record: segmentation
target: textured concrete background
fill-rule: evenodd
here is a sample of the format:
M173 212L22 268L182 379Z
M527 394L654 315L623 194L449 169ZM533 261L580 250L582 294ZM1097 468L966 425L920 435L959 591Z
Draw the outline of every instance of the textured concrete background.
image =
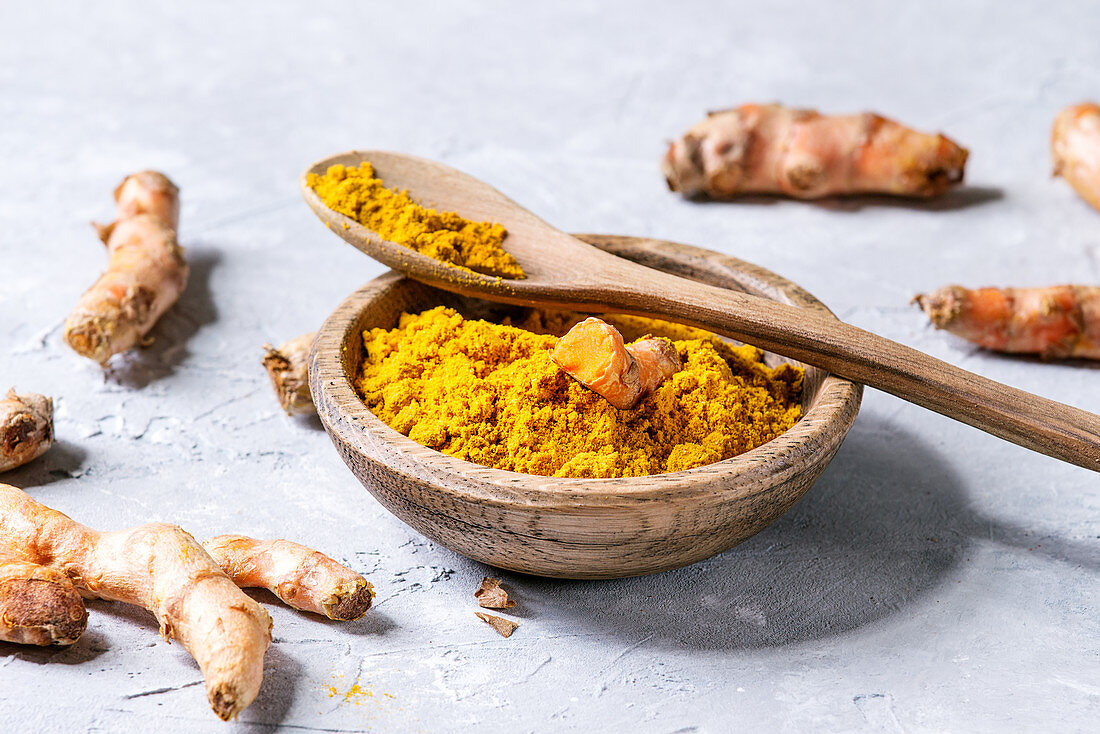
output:
M505 574L522 627L507 641L473 617L472 591L488 569L428 542L382 510L345 469L317 422L281 416L259 364L260 346L313 330L343 297L382 269L326 232L298 198L296 177L312 160L351 147L388 148L437 158L487 180L563 229L657 236L706 246L760 263L805 286L850 321L998 380L1094 411L1100 410L1100 371L1090 365L1052 365L985 354L928 327L908 298L943 284L1041 284L1100 281L1100 218L1049 172L1048 131L1058 108L1100 94L1100 13L1092 3L989 2L965 3L517 3L339 4L187 2L159 10L144 2L106 3L67 13L43 2L0 5L0 383L55 396L59 443L45 458L2 478L83 522L106 529L170 519L201 537L228 531L293 538L320 548L366 573L380 592L378 608L357 624L330 624L267 602L276 626L261 696L235 725L218 722L204 700L199 670L184 650L159 640L150 614L94 601L87 635L68 651L0 647L0 729L7 731L463 731L480 722L491 731L1082 731L1100 717L1100 484L1097 475L1041 457L874 391L832 466L806 498L774 526L732 551L681 571L619 582L567 583ZM924 129L945 131L972 149L967 186L933 203L860 202L691 204L668 193L656 165L664 142L712 108L770 99L842 112L873 108ZM87 220L112 217L111 190L124 173L146 167L165 169L182 188L181 239L192 261L192 284L156 329L154 346L116 360L106 372L71 352L61 340L61 321L105 264Z

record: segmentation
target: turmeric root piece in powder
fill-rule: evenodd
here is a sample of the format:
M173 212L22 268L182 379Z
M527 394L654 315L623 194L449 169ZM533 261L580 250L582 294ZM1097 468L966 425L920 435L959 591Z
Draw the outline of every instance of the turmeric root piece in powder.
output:
M7 551L0 551L0 640L16 643L42 646L55 645L69 645L77 641L86 628L87 614L82 598L67 576L59 570L27 561Z
M261 541L239 535L221 535L202 542L205 549L238 586L267 588L292 608L324 615L333 620L353 620L363 616L371 606L374 594L373 587L365 578L325 555L299 544L284 540Z
M307 413L314 410L308 379L308 355L317 332L312 332L291 340L276 348L265 344L266 353L262 362L268 373L280 404L284 411L289 415Z
M20 490L0 483L0 548L23 559L64 573L83 596L140 605L155 614L165 639L178 639L195 658L205 679L208 698L215 713L225 721L233 718L253 701L262 682L264 654L271 640L271 619L261 606L242 592L193 538L177 526L153 523L114 532L97 532L37 502Z
M480 612L474 612L477 617L488 624L502 636L508 638L520 624L501 617Z
M682 363L676 348L668 338L647 336L646 336L624 347L634 358L639 368L639 380L643 398L651 394L666 380L682 368Z
M608 400L613 406L621 410L631 410L666 379L681 369L681 360L675 348L667 338L646 337L628 346L624 344L621 335L614 327L598 318L590 317L575 326L559 340L551 353L551 359L568 374L579 382Z
M484 577L480 586L474 593L479 605L484 608L503 609L508 609L516 606L516 602L510 599L508 594L501 586L501 579Z
M873 113L844 116L825 116L811 110L789 108L777 104L765 105L750 104L711 114L670 145L661 165L670 188L688 197L700 195L722 200L745 194L781 194L806 200L833 195L878 193L912 197L932 197L962 181L968 152L943 135L921 133Z
M920 294L913 299L928 315L935 326L989 349L1005 352L1037 354L1047 359L1066 358L1100 359L1100 287L1066 285L1040 288L991 288L969 289L959 286L947 286L929 294Z
M50 398L35 393L17 394L12 388L4 398L0 398L0 472L11 470L40 456L51 447L54 439L53 420L53 404Z
M1084 103L1066 108L1056 118L1052 133L1052 152L1054 163L1054 174L1064 178L1070 183L1080 196L1095 208L1100 209L1100 104Z
M178 299L186 286L189 270L176 239L179 208L177 187L164 175L153 171L146 171L128 176L115 191L119 217L112 224L96 227L107 247L109 258L108 269L84 295L65 323L65 339L75 351L104 365L112 355L122 352L141 342L159 319Z

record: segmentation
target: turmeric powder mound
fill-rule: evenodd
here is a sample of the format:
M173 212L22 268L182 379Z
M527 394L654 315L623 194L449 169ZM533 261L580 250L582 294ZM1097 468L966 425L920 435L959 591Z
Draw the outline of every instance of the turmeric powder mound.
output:
M452 309L438 307L415 315L403 314L396 328L364 331L365 356L356 385L369 409L388 425L421 444L466 461L510 471L551 476L587 478L643 476L689 469L741 454L778 436L799 421L803 370L786 364L769 369L760 350L751 346L734 347L704 331L636 317L608 317L630 339L647 333L672 338L684 365L634 410L617 410L603 398L570 378L549 359L557 337L512 326L465 318ZM565 328L572 316L541 315L532 322Z
M441 212L418 205L406 192L386 188L369 163L363 161L357 169L333 164L324 175L308 174L307 183L329 208L353 219L385 239L403 245L431 258L465 269L505 278L519 279L526 277L515 258L503 250L502 243L507 233L502 225L489 222L475 222L467 220L453 212Z

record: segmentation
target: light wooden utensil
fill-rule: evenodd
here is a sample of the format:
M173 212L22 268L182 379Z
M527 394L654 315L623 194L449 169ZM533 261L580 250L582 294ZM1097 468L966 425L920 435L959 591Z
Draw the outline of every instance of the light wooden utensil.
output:
M569 578L609 578L652 573L690 564L721 552L765 528L803 496L832 459L855 419L863 387L808 365L801 400L804 417L789 430L761 446L736 457L686 471L637 478L579 479L527 475L472 464L423 446L387 426L367 409L352 382L363 359L363 330L395 327L401 314L446 305L471 316L499 320L510 307L448 293L390 272L372 281L347 298L325 322L315 340L308 372L317 413L348 467L380 503L420 533L457 552L496 567L538 575ZM585 240L615 255L701 282L829 314L823 305L796 285L749 263L696 248L667 242L615 236L581 235ZM782 358L767 353L768 363L775 366Z
M882 390L1025 447L1100 472L1100 416L997 383L821 313L676 277L611 255L549 225L489 185L445 165L412 156L380 151L352 151L321 160L306 172L322 174L333 164L353 166L368 160L386 186L405 190L425 205L456 212L467 219L499 222L509 231L504 245L528 274L525 280L505 280L458 270L384 239L326 206L301 177L302 193L313 211L341 238L379 261L415 279L452 292L501 302L573 309L586 312L615 312L667 319L704 328L822 368L830 372Z

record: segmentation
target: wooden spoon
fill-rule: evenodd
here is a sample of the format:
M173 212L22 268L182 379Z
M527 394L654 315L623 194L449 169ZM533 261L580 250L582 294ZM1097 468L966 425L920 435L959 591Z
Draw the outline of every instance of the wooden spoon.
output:
M353 151L319 161L305 173L323 174L332 164L355 166L367 160L387 186L407 190L426 206L456 212L467 219L499 222L509 231L504 244L527 274L527 278L506 280L454 268L380 237L351 219L328 208L301 177L303 197L319 218L341 238L385 265L438 288L493 301L592 312L625 313L680 322L738 339L882 390L1025 447L1095 471L1100 471L1100 416L994 382L897 343L813 311L683 279L607 254L549 225L489 185L445 165L412 156L380 151Z

